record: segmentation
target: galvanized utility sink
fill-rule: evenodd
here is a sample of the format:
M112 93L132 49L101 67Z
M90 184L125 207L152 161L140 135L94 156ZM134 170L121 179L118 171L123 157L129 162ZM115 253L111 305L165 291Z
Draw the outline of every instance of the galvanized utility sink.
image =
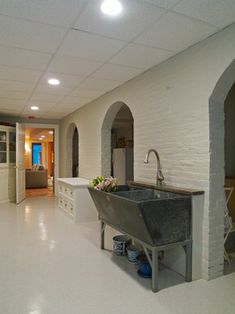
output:
M183 246L186 253L186 280L191 282L192 274L192 250L191 227L191 218L192 214L191 207L191 196L160 189L156 188L151 188L137 184L136 186L129 185L119 186L116 192L109 193L97 190L93 188L88 188L92 198L97 208L101 222L101 248L104 249L104 233L106 224L111 226L120 231L129 235L134 239L139 241L142 245L152 267L152 289L154 292L158 291L158 252L178 246ZM149 254L149 249L152 254Z
M115 227L124 232L132 235L136 238L146 243L154 246L167 244L186 240L191 238L191 198L183 195L154 189L126 186L120 186L116 192L108 193L89 188L90 193L95 203L101 219L105 222Z

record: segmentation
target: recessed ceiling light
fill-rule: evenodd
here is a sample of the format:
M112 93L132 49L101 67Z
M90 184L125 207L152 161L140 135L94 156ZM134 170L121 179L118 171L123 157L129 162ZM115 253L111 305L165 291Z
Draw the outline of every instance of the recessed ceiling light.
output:
M53 131L49 131L49 134L53 134Z
M37 106L31 106L31 108L30 106L31 110L39 110L39 107Z
M58 79L54 78L50 78L49 80L48 78L48 83L51 85L59 85L60 83L60 81Z
M41 135L41 138L45 138L45 135Z
M102 2L101 7L100 7L102 12L107 15L114 16L119 15L122 11L122 5L119 0L106 0Z

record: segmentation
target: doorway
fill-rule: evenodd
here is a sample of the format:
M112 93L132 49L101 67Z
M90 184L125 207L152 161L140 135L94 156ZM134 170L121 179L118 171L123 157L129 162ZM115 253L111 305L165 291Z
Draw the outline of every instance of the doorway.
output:
M134 121L133 116L130 109L126 104L121 102L117 102L110 106L110 107L106 113L101 132L102 134L101 143L102 141L102 175L107 176L111 175L117 178L119 184L121 185L133 180L134 176L134 160L133 156L134 142Z
M226 191L230 191L231 194L227 194L229 197L227 204L227 215L225 221L225 232L227 232L226 236L225 247L225 258L224 271L227 275L228 272L235 272L235 83L234 83L227 96L224 103L224 125L225 135L224 139L225 167L225 183Z
M75 123L71 123L68 128L67 130L66 137L66 164L66 171L65 176L68 177L78 177L79 175L79 132L77 127Z
M33 128L25 127L25 151L24 162L26 171L25 173L26 197L43 196L53 196L55 188L54 187L54 130L49 128Z
M79 169L78 165L79 159L78 148L79 150L79 145L78 140L79 142L78 135L78 131L76 127L74 130L72 142L72 177L78 177L79 175Z
M224 263L225 229L225 214L227 206L225 194L226 174L228 170L228 160L229 156L226 146L226 141L229 139L225 136L232 133L225 128L229 120L225 121L226 117L226 99L234 85L235 69L235 61L233 61L225 70L219 78L209 99L209 134L210 144L209 148L210 152L210 159L209 180L210 184L209 189L208 225L210 233L210 237L205 234L203 235L207 242L208 252L205 261L207 258L208 265L207 272L210 267L210 271L216 271L216 276L222 275L223 273L227 273L226 270L227 262ZM224 264L224 269L220 266Z

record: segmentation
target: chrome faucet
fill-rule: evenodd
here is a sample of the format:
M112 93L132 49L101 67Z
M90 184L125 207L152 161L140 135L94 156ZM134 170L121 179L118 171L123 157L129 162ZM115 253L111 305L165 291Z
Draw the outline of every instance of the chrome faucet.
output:
M161 168L160 158L158 152L154 149L149 149L147 153L145 158L144 163L147 164L149 163L149 157L150 153L154 153L156 157L157 161L157 167L156 180L156 184L157 186L162 185L162 183L164 179L164 178Z

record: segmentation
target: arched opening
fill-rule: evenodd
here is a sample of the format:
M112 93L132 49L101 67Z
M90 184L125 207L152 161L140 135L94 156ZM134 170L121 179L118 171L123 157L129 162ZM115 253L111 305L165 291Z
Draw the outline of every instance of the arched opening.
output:
M106 114L102 127L101 135L102 137L101 141L102 143L102 175L107 176L111 175L117 178L119 184L126 184L126 182L133 179L133 158L134 136L134 119L129 107L125 103L121 102L117 102L110 106Z
M76 127L73 134L73 138L72 153L72 177L77 177L79 176L78 161L78 148L79 150L78 143L78 131Z
M73 122L69 127L67 132L66 143L67 141L67 145L66 156L67 154L66 163L66 176L69 177L78 177L79 175L79 135L78 130L75 124Z
M231 153L231 148L228 149L227 144L230 140L234 141L230 136L232 132L230 131L231 125L230 121L228 118L228 112L232 108L227 104L230 103L230 92L234 83L235 73L235 60L230 65L224 72L217 83L209 100L209 110L210 154L210 180L209 203L208 219L209 229L208 247L209 247L207 259L212 261L213 265L217 270L217 276L222 275L223 271L222 267L224 260L224 213L226 209L226 203L224 187L227 182L226 173L230 167L230 162L231 156L227 155Z

